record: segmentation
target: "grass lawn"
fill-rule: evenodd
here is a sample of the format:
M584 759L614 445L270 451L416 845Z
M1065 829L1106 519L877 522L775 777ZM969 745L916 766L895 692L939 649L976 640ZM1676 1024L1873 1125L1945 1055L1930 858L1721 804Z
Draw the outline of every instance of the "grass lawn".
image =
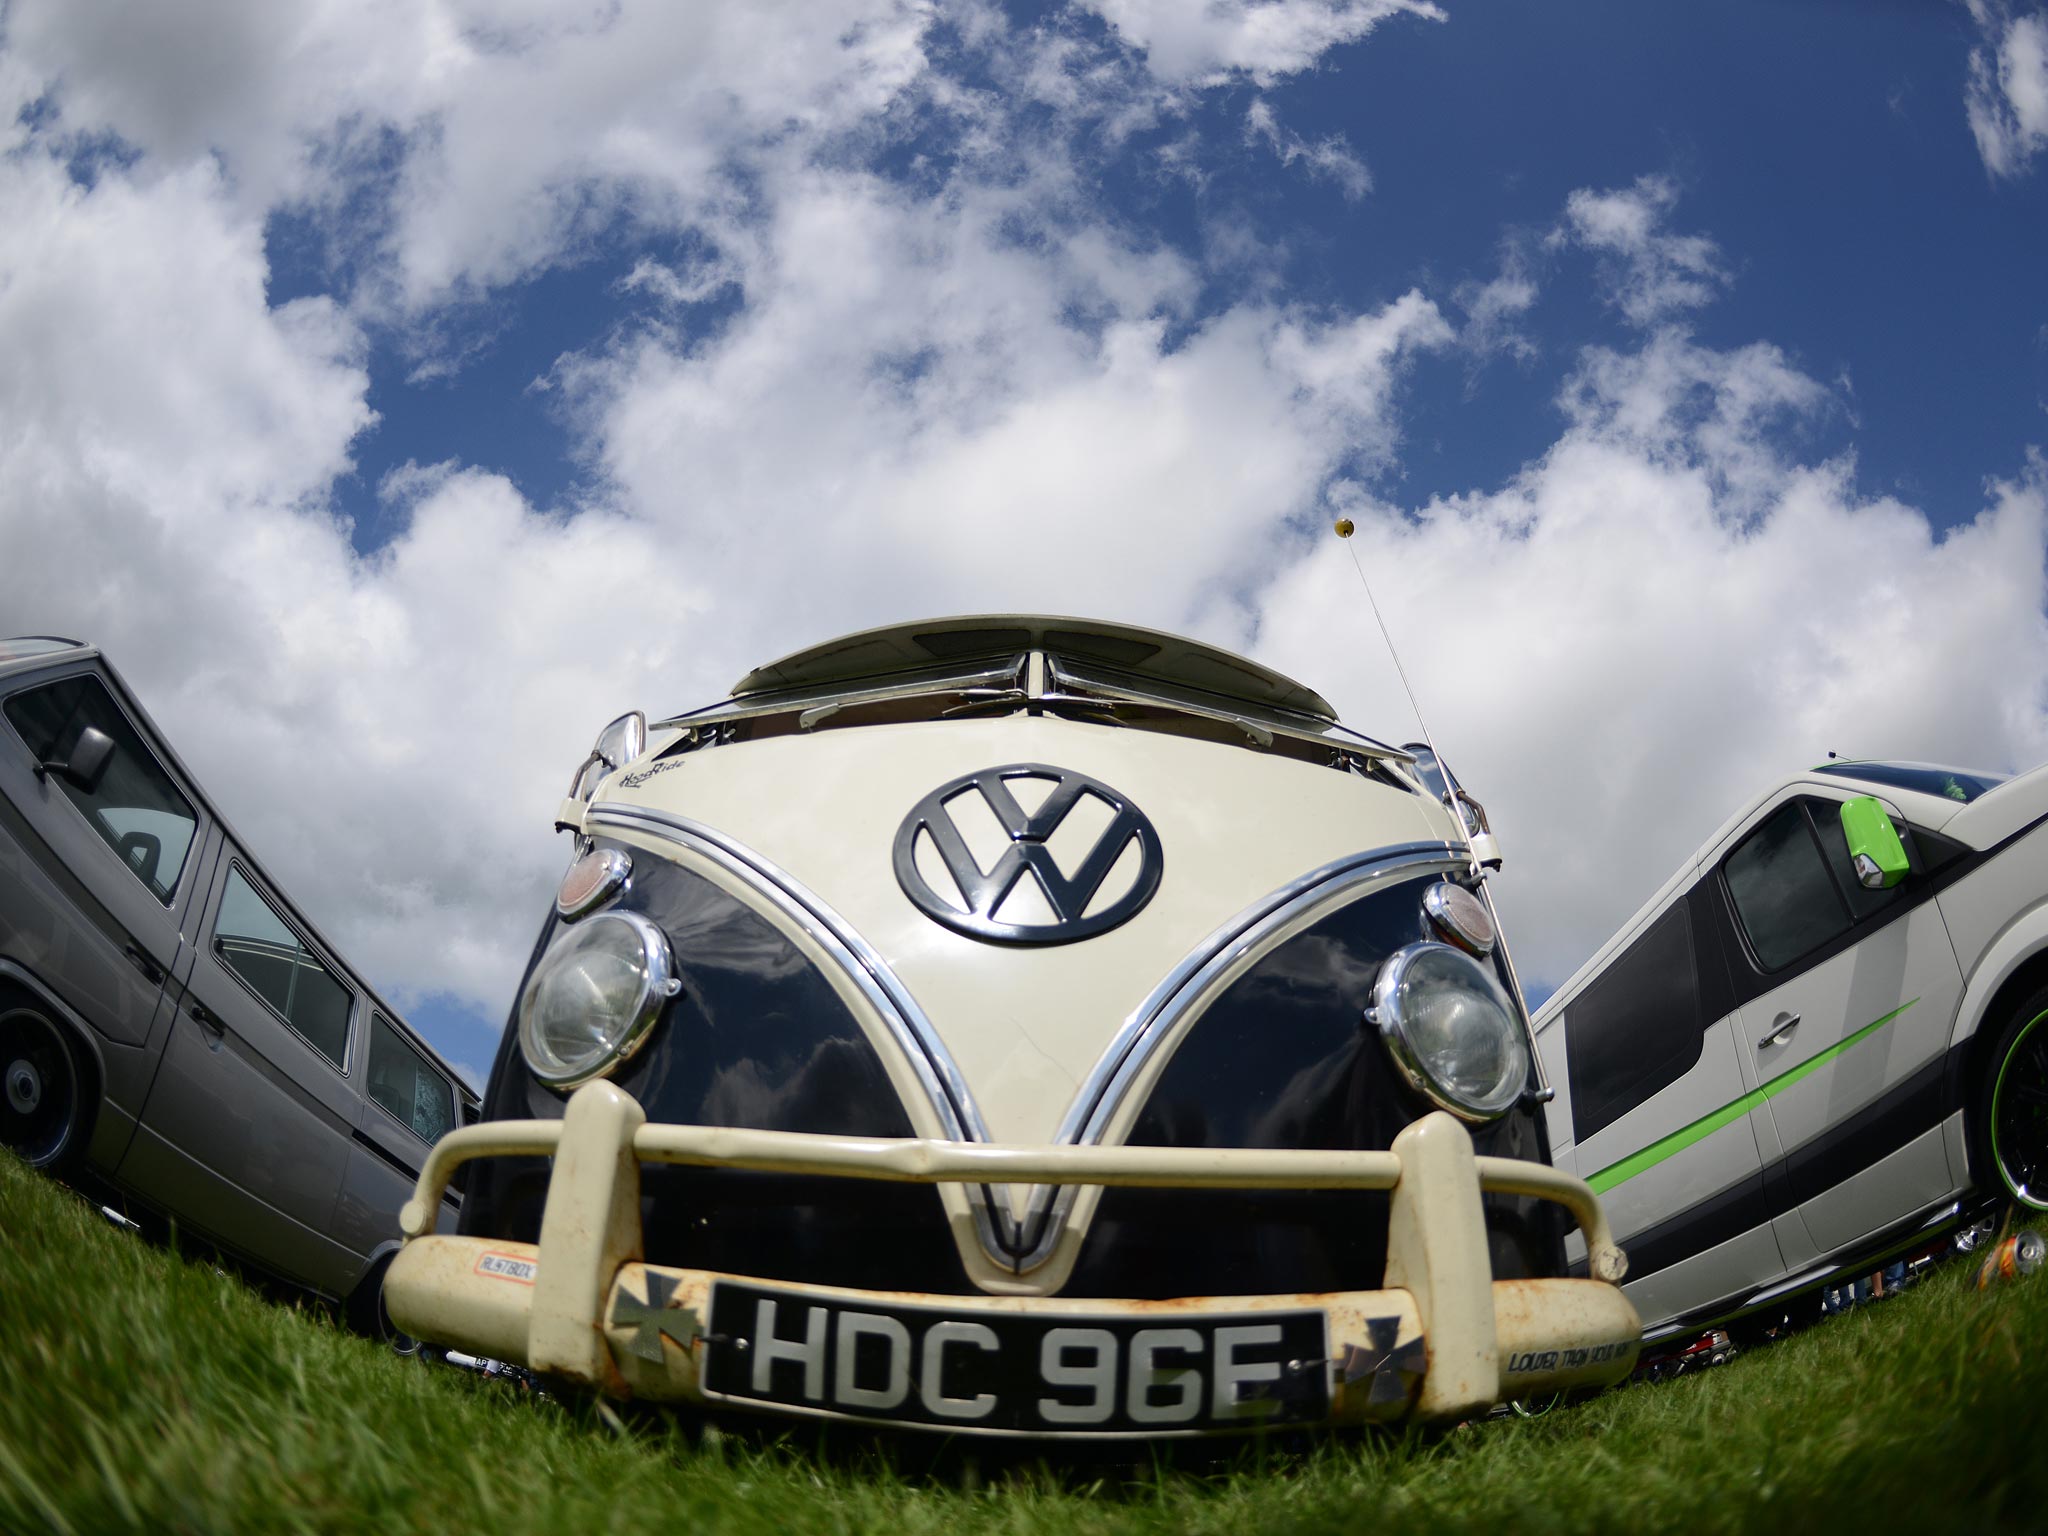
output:
M1959 1263L1912 1290L1695 1377L1621 1390L1541 1419L1329 1440L1304 1450L1247 1450L1223 1469L975 1467L956 1461L929 1477L857 1439L838 1438L824 1455L806 1430L784 1445L700 1437L660 1420L628 1426L586 1401L535 1402L456 1370L399 1359L310 1312L269 1303L239 1281L110 1227L85 1202L0 1153L0 1531L410 1531L450 1533L718 1531L935 1533L1252 1532L1793 1531L2041 1530L2048 1521L2048 1348L2048 1275L1978 1294Z

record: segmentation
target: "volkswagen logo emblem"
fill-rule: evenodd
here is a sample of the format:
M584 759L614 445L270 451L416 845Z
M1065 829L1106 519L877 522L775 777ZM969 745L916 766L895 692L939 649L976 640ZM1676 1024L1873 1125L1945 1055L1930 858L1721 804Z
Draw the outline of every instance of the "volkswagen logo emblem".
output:
M1116 927L1138 913L1156 893L1164 868L1160 838L1148 818L1122 793L1084 774L1041 764L1023 763L992 768L953 780L922 798L901 823L894 842L894 870L907 897L937 923L973 938L1011 944L1059 944L1090 937ZM981 836L993 864L984 870L962 825ZM1127 870L1110 887L1110 900L1090 908L1119 867ZM948 877L957 897L936 888L928 873ZM1042 903L1019 886L1028 874ZM1073 820L1067 836L1057 836Z

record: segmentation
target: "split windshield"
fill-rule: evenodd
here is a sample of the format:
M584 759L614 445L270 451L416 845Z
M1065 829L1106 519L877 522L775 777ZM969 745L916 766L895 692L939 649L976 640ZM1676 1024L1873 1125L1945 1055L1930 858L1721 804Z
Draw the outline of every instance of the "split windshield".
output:
M668 752L793 731L1029 712L1219 740L1341 767L1348 763L1409 793L1413 785L1387 772L1385 763L1407 761L1409 754L1352 730L1332 718L1132 672L1092 658L1080 662L1048 651L1031 651L807 688L756 691L658 724L687 732L686 742Z

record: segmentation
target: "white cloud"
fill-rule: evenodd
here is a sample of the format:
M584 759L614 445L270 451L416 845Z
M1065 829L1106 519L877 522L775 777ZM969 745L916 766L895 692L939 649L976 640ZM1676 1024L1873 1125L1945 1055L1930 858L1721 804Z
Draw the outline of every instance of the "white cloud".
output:
M1968 120L1986 170L1995 178L2017 177L2030 169L2035 156L2048 146L2048 11L2036 10L2016 15L2002 0L1965 0L1981 32L1981 43L1972 50L1965 102Z
M1312 174L1332 180L1347 199L1355 201L1370 191L1371 179L1368 170L1341 135L1331 135L1312 143L1282 127L1269 103L1262 98L1253 101L1246 113L1246 139L1265 146L1286 165L1303 164Z
M741 581L766 560L801 601L815 635L918 611L1029 605L1132 612L1170 623L1235 566L1234 549L1312 506L1322 481L1345 461L1385 462L1398 435L1390 402L1404 367L1451 336L1435 306L1416 294L1359 317L1310 316L1248 301L1166 342L1191 293L1186 264L1090 220L1059 217L1056 190L957 187L938 202L907 198L884 183L804 172L785 185L741 314L716 336L694 340L655 332L565 373L620 498L686 536L715 588ZM734 613L723 638L759 648L783 619Z
M308 298L272 311L264 303L265 268L259 227L224 214L214 169L202 162L142 186L115 174L84 188L47 156L23 152L0 161L0 302L1 370L0 491L38 522L63 512L50 491L91 486L90 516L139 517L145 526L168 534L187 520L260 503L288 505L319 496L348 465L347 443L367 422L361 336L329 300Z
M1358 41L1388 19L1405 15L1443 21L1444 11L1428 0L1207 0L1199 5L1180 0L1083 0L1144 55L1154 76L1172 85L1207 85L1242 74L1262 85L1315 66L1329 50Z
M650 293L666 306L677 307L703 303L740 284L743 276L735 263L715 259L689 271L679 271L674 267L643 256L620 283L621 291Z
M1541 291L1522 238L1511 238L1502 245L1500 271L1487 282L1468 281L1455 288L1452 300L1467 317L1458 337L1461 345L1481 360L1495 354L1506 354L1522 364L1532 362L1539 352L1535 342L1521 328L1518 321L1533 308Z
M643 3L487 6L468 0L372 0L350 7L217 0L121 19L56 0L16 0L6 11L7 65L0 96L50 94L55 132L82 143L112 137L142 153L138 176L216 156L238 210L251 218L281 208L313 214L353 274L352 308L364 316L401 318L417 346L442 347L448 323L418 327L418 318L581 258L625 229L671 234L754 219L761 163L817 157L859 166L905 117L925 111L944 121L950 154L1000 177L1016 155L1021 104L1052 106L1058 121L1037 133L1064 154L1084 132L1101 151L1183 112L1202 82L1249 76L1265 84L1300 70L1400 14L1442 19L1427 0L1225 0L1202 7L1121 2L1107 8L1111 37L1084 37L1060 18L1022 29L974 0L845 0L684 9ZM1337 136L1311 142L1283 131L1261 104L1249 126L1275 153L1359 197L1370 183L1362 160ZM929 64L928 48L937 29L998 82L975 86Z
M1650 465L1690 463L1708 478L1724 513L1745 518L1764 506L1782 483L1786 467L1776 444L1776 429L1819 417L1836 403L1823 387L1791 366L1780 350L1763 342L1723 352L1694 345L1682 331L1665 328L1634 353L1589 347L1559 394L1572 429L1623 447Z
M1580 188L1568 197L1564 220L1551 238L1552 245L1576 244L1600 257L1607 298L1632 323L1644 327L1711 301L1728 280L1716 244L1705 236L1671 234L1663 226L1678 197L1678 187L1666 176L1643 176L1629 189L1603 192Z
M914 0L834 0L700 7L614 4L508 9L456 0L369 0L359 5L245 4L216 0L127 14L45 0L14 0L5 17L10 56L55 87L62 129L81 135L112 133L146 153L147 169L218 155L240 208L252 214L294 203L325 210L341 233L364 217L353 197L370 196L379 216L352 237L382 248L386 301L409 310L519 279L565 255L578 255L620 218L681 228L700 204L732 195L721 174L729 155L765 139L836 132L870 120L921 74L929 7Z

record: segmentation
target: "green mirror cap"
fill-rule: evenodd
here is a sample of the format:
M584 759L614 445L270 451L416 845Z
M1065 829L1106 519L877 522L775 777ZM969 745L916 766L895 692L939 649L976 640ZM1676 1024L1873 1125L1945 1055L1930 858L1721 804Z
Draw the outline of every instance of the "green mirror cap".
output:
M1841 808L1841 821L1850 857L1862 884L1873 889L1889 888L1898 884L1908 873L1909 862L1896 828L1876 797L1862 796L1846 801Z

